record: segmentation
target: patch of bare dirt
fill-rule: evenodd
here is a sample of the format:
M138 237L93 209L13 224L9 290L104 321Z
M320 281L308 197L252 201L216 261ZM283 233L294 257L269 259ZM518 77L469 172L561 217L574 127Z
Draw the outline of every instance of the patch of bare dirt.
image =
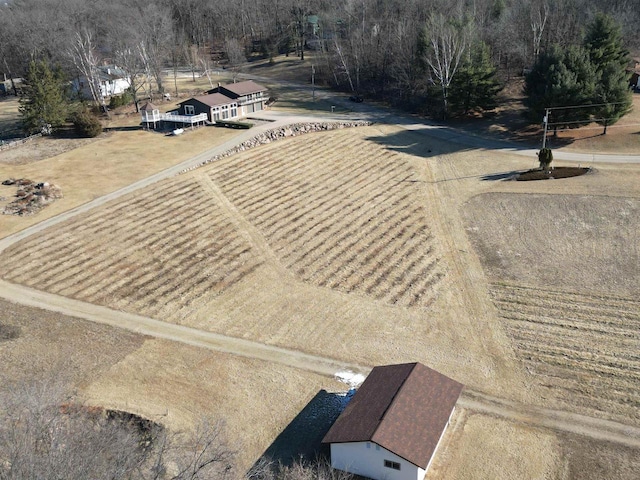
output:
M109 134L105 133L95 138L63 138L48 136L35 138L21 145L9 148L0 152L0 164L15 165L24 165L44 160L91 143Z

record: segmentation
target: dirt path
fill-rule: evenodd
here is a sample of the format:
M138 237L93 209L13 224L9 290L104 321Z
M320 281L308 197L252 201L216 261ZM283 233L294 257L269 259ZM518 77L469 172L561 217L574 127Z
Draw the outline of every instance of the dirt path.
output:
M241 233L245 235L250 244L257 249L264 258L273 266L278 269L279 274L288 277L293 277L291 271L283 267L280 260L265 240L264 236L260 234L254 226L248 221L245 218L206 173L198 172L192 175L198 180L204 188L210 192L222 208L223 207L229 213L229 217Z
M0 296L10 301L132 331L141 334L217 351L280 364L331 377L338 372L347 370L366 374L372 367L346 363L323 357L292 350L212 333L110 309L13 284L0 280ZM640 428L563 411L548 409L507 401L465 388L458 403L461 407L480 413L503 418L521 424L586 436L594 439L607 441L640 449Z

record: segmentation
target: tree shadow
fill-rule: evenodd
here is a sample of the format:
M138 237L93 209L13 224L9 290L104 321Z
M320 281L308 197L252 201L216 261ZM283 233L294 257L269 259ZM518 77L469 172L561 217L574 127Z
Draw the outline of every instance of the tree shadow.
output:
M482 175L480 177L482 181L490 181L511 180L517 175L523 172L523 170L515 170L513 171L501 172L497 173Z
M135 125L131 126L110 127L107 127L103 129L105 132L114 131L133 131L142 130L144 126L140 125Z
M425 158L446 154L450 154L470 150L476 148L462 142L463 139L459 138L455 134L451 135L442 128L434 127L426 127L424 128L399 131L388 135L372 136L366 138L366 140L371 141L383 146L388 150Z
M328 449L323 447L322 440L339 415L343 411L355 390L344 393L330 393L323 389L318 392L314 397L276 438L257 461L251 469L258 468L262 465L266 464L275 466L280 465L289 466L300 460L313 461L322 457L328 457Z

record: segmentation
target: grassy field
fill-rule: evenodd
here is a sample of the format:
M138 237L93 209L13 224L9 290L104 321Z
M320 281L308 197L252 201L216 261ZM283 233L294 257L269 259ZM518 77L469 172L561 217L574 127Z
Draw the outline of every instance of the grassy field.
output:
M594 173L573 179L541 182L504 182L497 179L536 165L536 159L460 147L393 126L377 125L294 137L231 156L121 198L14 245L0 255L0 274L4 279L67 296L200 329L366 365L418 360L482 392L504 398L639 425L638 408L638 230L640 166L596 164ZM345 390L334 380L294 369L156 340L2 302L0 324L17 327L15 338L0 339L0 360L13 381L38 377L40 370L53 373L60 364L88 402L126 410L163 422L174 429L189 428L203 414L226 418L230 439L241 448L241 468L248 468L320 389ZM460 409L428 478L635 478L638 452L589 441L598 458L582 454L586 440ZM114 130L94 142L50 158L23 164L0 162L0 176L26 177L60 184L66 197L32 218L0 217L0 231L4 236L222 143L234 131L202 128L176 138L135 130ZM207 79L180 78L186 95L209 87ZM133 126L138 118L124 110L113 117L113 126ZM8 187L0 187L0 197L10 194Z

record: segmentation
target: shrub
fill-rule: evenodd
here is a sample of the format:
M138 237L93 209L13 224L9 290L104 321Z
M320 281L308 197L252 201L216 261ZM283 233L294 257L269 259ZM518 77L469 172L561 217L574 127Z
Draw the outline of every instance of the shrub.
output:
M542 148L538 154L539 163L542 170L548 170L550 165L553 160L553 156L551 148Z
M216 126L224 127L229 128L245 129L249 129L254 126L253 125L252 123L248 122L231 121L223 120L217 120L215 123Z
M109 109L113 109L131 104L133 101L133 96L129 90L127 90L120 95L116 96L111 96L109 104Z
M80 137L92 138L98 136L102 131L102 125L97 117L88 110L85 109L74 114L72 121L76 132Z

